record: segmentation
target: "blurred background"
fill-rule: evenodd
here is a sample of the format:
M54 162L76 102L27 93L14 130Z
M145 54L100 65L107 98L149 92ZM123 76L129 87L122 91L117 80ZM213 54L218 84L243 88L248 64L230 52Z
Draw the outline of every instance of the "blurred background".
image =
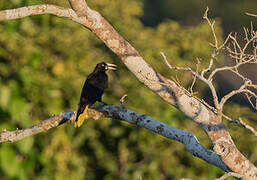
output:
M119 65L116 72L109 72L110 79L109 88L103 97L104 101L110 104L118 105L120 97L124 94L129 94L126 102L127 108L152 117L174 127L193 132L204 147L211 148L209 140L200 128L180 112L163 101L140 83L136 79L119 60L93 33L79 25L67 19L46 15L41 15L10 21L0 22L0 129L13 130L30 126L61 112L76 110L82 86L86 77L93 69L98 62L105 61ZM110 119L102 119L97 121L89 119L81 128L75 129L71 123L14 143L0 143L0 179L18 179L22 180L33 179L47 180L78 179L176 179L182 178L203 179L214 179L224 173L217 168L189 154L181 143L169 140L128 123ZM210 9L209 17L216 20L215 28L220 44L229 32L243 33L243 27L250 27L250 21L255 25L257 18L246 16L244 12L257 13L257 0L251 0L244 1L238 0L204 0L187 1L167 0L88 0L88 5L102 14L118 31L125 38L137 49L147 62L153 66L156 70L168 78L175 79L188 88L193 80L189 73L172 71L168 69L159 53L163 50L172 66L189 66L195 69L196 57L202 58L200 68L207 67L213 50L209 45L213 40L210 28L202 17L208 5ZM249 131L224 120L239 150L257 166L257 140ZM225 106L225 113L233 118L240 117L256 129L257 125L256 111L252 110L246 102L238 101L239 96ZM66 7L70 7L66 1L48 0L1 0L0 9L18 8L23 6L44 3L52 3ZM220 75L215 79L220 96L238 86L238 81L230 75ZM210 103L212 98L206 86L198 81L194 89L200 96ZM256 81L256 69L252 66L247 68L247 75ZM220 66L229 62L222 53L215 64Z

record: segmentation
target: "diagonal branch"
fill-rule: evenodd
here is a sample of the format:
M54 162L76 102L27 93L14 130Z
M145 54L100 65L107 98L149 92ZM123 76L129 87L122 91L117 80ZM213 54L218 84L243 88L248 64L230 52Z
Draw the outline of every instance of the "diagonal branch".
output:
M237 94L242 93L252 93L250 90L246 89L249 84L251 84L251 81L250 80L246 80L245 82L239 89L235 90L234 90L230 92L221 99L220 103L220 107L223 108L224 104L226 103L228 99Z
M249 16L256 17L257 17L257 14L250 13L246 12L245 14Z
M87 119L92 118L96 120L105 117L113 118L125 121L132 124L142 127L156 133L169 139L178 141L184 144L186 148L191 154L204 160L207 162L216 166L227 172L231 172L228 168L222 161L218 155L214 152L202 146L191 132L187 132L170 126L166 124L153 119L149 116L143 115L123 108L118 106L101 105L93 109L89 109L86 117ZM12 142L17 141L36 134L47 131L60 125L67 122L71 122L75 119L75 115L76 111L72 112L65 112L58 115L50 118L32 126L21 130L9 131L5 130L0 133L0 142L4 142L8 141Z
M226 178L231 176L235 177L239 179L242 178L242 175L232 172L230 172L225 174L219 178L215 179L218 180L222 180L226 179Z

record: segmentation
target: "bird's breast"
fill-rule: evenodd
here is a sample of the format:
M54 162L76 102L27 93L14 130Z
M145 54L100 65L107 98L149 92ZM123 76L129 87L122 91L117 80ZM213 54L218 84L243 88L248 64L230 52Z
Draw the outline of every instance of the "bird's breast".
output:
M95 74L97 75L93 76L89 79L88 80L89 83L98 88L103 90L107 88L108 86L108 76L104 73L98 73L100 74Z

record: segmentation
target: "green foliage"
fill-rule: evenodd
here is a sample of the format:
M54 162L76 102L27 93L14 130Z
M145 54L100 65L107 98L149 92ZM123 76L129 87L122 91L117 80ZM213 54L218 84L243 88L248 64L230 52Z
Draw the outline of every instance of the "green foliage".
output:
M81 89L86 76L91 72L96 63L103 61L113 62L119 66L118 71L109 73L110 77L109 88L103 98L105 102L117 105L122 94L128 94L127 107L139 113L146 114L175 127L190 131L196 134L200 142L209 147L207 136L180 112L163 101L140 83L134 77L111 51L89 31L77 24L69 20L48 15L43 15L0 23L0 115L1 127L10 130L26 127L45 119L53 114L76 109ZM81 128L76 129L70 124L66 124L60 127L15 143L4 143L0 145L0 179L133 179L176 179L184 177L199 179L212 179L223 173L221 170L194 157L186 151L183 145L177 142L170 141L145 130L120 121L108 119L102 119L98 121L90 120ZM207 43L213 40L211 34L210 29L205 22L193 27L182 26L176 22L168 20L160 24L155 28L145 27L140 20L143 14L143 5L141 0L100 0L88 2L91 7L101 12L124 37L135 46L143 57L157 70L167 77L175 76L176 72L172 72L167 68L159 54L160 50L164 52L172 65L194 66L196 57L200 57L204 60L200 66L206 66L213 49ZM16 0L9 1L3 0L0 5L1 9L18 7L29 4L30 5L39 3L44 1ZM179 78L185 86L193 79L185 72L179 74ZM216 27L219 40L223 33L218 22ZM249 145L249 153L256 151L256 147ZM59 4L68 6L67 2Z

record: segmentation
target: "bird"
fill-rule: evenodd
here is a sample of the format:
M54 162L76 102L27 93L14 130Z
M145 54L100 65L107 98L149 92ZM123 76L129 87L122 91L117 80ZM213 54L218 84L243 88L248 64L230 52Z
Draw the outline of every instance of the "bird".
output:
M75 121L74 120L74 125L75 127L79 127L83 124L88 108L89 107L93 105L96 101L106 104L102 100L102 96L104 92L104 90L108 88L108 77L106 73L107 70L116 70L117 65L104 62L100 62L102 63L98 63L92 73L89 74L84 83L81 93L80 99L78 104L78 108Z

